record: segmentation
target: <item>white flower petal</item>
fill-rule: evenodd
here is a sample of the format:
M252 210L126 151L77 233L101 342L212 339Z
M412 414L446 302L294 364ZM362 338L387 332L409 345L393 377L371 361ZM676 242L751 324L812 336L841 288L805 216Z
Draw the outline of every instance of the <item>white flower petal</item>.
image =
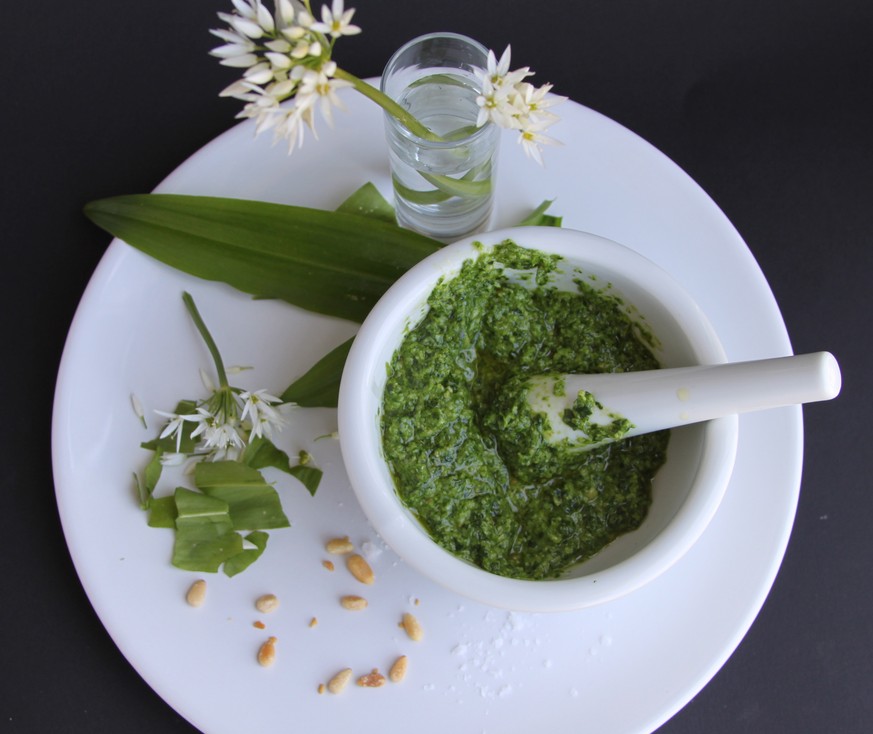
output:
M274 76L273 71L269 64L265 63L262 63L252 67L245 72L244 77L247 81L260 85L266 84L273 80Z
M269 50L278 53L288 53L292 47L290 43L283 39L276 39L268 42L264 44Z
M258 57L254 54L243 54L245 55L222 59L219 63L222 65L237 68L246 68L252 66L258 62Z
M295 15L295 10L294 6L290 0L278 0L276 4L276 10L279 18L283 26L289 26L293 23Z
M293 64L293 60L285 54L270 52L266 52L265 56L275 68L283 70L289 69Z
M261 38L264 34L264 29L255 22L239 16L231 16L229 23L232 27L240 33L250 38L255 39Z
M258 0L256 0L257 4L256 10L257 16L257 21L262 28L268 33L272 33L275 29L275 23L272 15L266 7Z
M256 14L252 6L244 0L232 0L232 2L239 14L244 17L252 20L256 18Z
M253 45L233 44L226 44L215 48L210 51L210 55L221 58L225 58L244 55L250 53L253 49Z

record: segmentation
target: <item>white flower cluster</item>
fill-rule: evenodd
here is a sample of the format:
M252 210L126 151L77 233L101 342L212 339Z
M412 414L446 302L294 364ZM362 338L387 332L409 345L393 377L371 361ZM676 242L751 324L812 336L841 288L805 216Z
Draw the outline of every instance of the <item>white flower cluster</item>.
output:
M211 397L199 404L193 413L180 414L154 411L168 420L160 435L160 439L174 437L176 441L176 454L164 454L162 461L168 464L181 463L188 456L181 452L181 443L186 423L195 423L194 427L190 434L190 438L202 437L196 449L197 454L216 460L237 458L247 442L260 437L271 439L274 430L280 431L286 422L275 406L283 401L263 390L243 391L227 386L215 390Z
M237 117L256 119L256 133L272 129L276 139L287 138L290 152L302 144L306 126L315 134L315 112L318 108L327 121L332 125L332 106L342 106L336 90L352 85L347 81L335 77L337 66L330 58L336 39L360 33L360 28L351 24L354 9L345 10L343 0L333 0L331 6L322 6L320 22L313 15L309 0L275 0L275 13L270 13L260 0L233 0L234 13L218 13L219 18L229 27L210 31L225 43L210 52L225 66L245 69L242 77L221 92L221 96L233 97L247 103ZM282 107L280 103L291 98L294 104Z
M498 61L492 50L488 52L487 68L479 76L483 86L477 100L480 109L476 125L481 126L490 121L501 127L520 131L518 140L522 145L527 156L542 164L541 146L547 144L557 144L555 140L543 132L560 118L548 109L567 98L549 94L552 84L536 87L525 80L533 74L527 66L510 72L511 49L508 45Z

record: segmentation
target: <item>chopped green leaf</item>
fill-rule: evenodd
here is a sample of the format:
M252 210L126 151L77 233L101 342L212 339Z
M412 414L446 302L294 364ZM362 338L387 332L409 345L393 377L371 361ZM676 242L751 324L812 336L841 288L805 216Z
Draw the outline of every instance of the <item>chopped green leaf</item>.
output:
M212 524L216 526L226 526L231 529L231 523L228 504L219 498L214 498L202 493L193 491L179 486L175 491L174 496L177 512L176 524L177 528L187 524Z
M172 496L157 498L152 498L149 505L149 515L148 524L150 527L163 528L175 528L178 514L174 497Z
M135 471L133 474L133 479L139 500L140 508L144 510L148 509L151 498L151 493L146 488L144 481L140 479L140 478Z
M349 339L338 346L320 360L302 376L293 382L280 396L284 402L291 402L303 407L337 407L340 380L347 355L351 347L353 339Z
M174 497L178 513L176 520L176 534L172 562L177 567L186 570L210 572L217 572L223 561L242 551L242 537L234 531L230 516L228 504L218 499L180 487L175 490Z
M298 479L306 488L310 494L314 496L323 476L323 471L317 467L302 465L297 465L290 468L290 473Z
M223 530L216 526L192 524L177 528L172 560L173 565L183 570L216 573L225 561L243 551L242 535L231 530Z
M289 458L285 452L279 449L268 439L264 437L259 437L251 440L245 449L241 457L242 463L254 469L260 469L272 467L290 474L291 467Z
M269 537L267 533L260 531L254 531L245 536L244 540L256 546L255 548L243 548L240 552L232 556L225 561L223 566L223 570L226 575L230 577L234 576L246 569L260 557L266 548Z
M257 470L235 461L201 462L195 467L195 483L209 498L222 501L229 509L229 516L234 530L244 529L249 530L289 527L290 523L282 509L280 499L275 489L267 483Z

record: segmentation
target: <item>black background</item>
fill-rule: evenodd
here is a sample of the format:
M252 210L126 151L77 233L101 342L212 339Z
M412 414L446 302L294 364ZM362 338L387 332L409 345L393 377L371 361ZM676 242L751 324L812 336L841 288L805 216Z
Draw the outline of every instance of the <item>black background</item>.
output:
M559 92L612 118L654 144L690 174L728 215L761 265L780 305L796 352L830 349L843 365L844 389L838 401L805 407L806 446L801 497L791 542L772 592L746 638L712 682L661 730L665 734L740 732L873 732L873 554L868 530L873 509L869 472L871 348L869 305L873 224L873 4L866 0L506 0L358 1L356 20L365 32L337 50L344 66L360 76L376 76L395 47L423 32L449 30L465 33L498 50L512 42L514 65L530 65ZM192 728L153 693L116 649L89 605L67 553L55 505L50 460L51 396L65 335L83 289L110 239L80 214L84 202L105 196L149 191L193 152L232 125L239 105L216 95L234 76L209 57L216 11L230 11L230 0L88 1L84 3L5 2L2 19L2 271L3 281L2 470L0 649L0 730L14 732L193 732Z

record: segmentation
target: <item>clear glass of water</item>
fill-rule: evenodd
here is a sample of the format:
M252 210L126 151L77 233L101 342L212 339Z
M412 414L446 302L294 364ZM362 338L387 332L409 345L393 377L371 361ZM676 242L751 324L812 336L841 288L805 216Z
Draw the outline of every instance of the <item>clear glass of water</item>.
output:
M458 34L436 33L414 39L399 49L389 61L382 76L381 91L399 104L430 131L428 137L417 135L393 115L386 113L385 121L397 219L399 224L447 242L487 229L493 207L499 130L492 122L476 127L480 82L476 75L487 68L487 49L474 40Z

